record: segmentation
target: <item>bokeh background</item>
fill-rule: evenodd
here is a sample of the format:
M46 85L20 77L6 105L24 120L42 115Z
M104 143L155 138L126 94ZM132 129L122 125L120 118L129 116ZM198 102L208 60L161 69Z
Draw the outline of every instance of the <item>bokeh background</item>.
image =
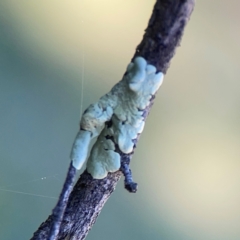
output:
M40 224L50 213L55 203L61 188L69 162L69 153L77 130L81 111L109 90L122 76L144 32L154 4L155 0L83 0L79 1L37 0L32 1L0 0L0 176L0 239L7 240L20 239L29 239ZM164 240L240 240L240 115L240 30L240 2L232 0L226 1L213 1L203 0L198 1L179 48L159 92L131 164L135 181L139 182L139 191L135 194L130 194L125 190L121 181L116 190L107 203L87 239Z

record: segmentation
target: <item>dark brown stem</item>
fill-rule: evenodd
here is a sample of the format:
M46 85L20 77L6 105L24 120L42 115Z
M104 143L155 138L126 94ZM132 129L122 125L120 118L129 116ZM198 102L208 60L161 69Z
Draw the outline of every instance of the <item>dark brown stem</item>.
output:
M188 21L194 6L194 0L157 0L151 17L144 35L143 39L137 48L133 58L137 56L141 56L145 58L149 64L156 66L157 70L166 73L176 49L180 42L185 26ZM70 196L62 221L62 223L58 237L59 240L68 239L76 239L83 240L93 225L107 200L115 189L116 185L122 174L120 171L113 173L109 173L107 177L100 180L94 179L86 171L81 175ZM32 239L39 240L46 240L50 230L53 219L53 215L50 215L48 219L44 222L34 234ZM132 181L129 167L127 170L125 163L130 161L132 154L126 155L121 154L122 168L130 183ZM144 118L148 117L155 96L153 96L151 103L144 111ZM137 143L138 139L136 139L135 146Z

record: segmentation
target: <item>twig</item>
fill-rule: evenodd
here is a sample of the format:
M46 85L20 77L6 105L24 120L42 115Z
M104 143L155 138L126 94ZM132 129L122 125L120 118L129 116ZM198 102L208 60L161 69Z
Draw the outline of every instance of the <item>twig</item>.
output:
M70 239L76 239L83 240L96 220L102 208L114 190L123 172L125 176L125 187L135 193L137 185L132 180L131 171L129 165L133 152L124 155L121 151L117 150L121 157L121 167L119 171L113 173L109 173L104 179L93 179L91 175L85 170L76 184L71 194L63 217L59 234L57 240ZM144 35L143 39L137 48L135 53L133 59L139 56L143 57L150 64L155 66L158 72L166 73L176 49L180 42L185 26L188 21L194 6L194 0L158 0L155 5L147 28ZM47 239L52 223L55 220L54 215L50 215L46 221L41 225L32 238L36 240L43 240ZM142 115L145 120L150 111L155 96L153 96L149 104L144 110ZM133 143L136 145L140 136L140 133Z
M57 239L57 238L62 221L63 215L65 211L70 194L72 191L72 189L76 173L76 169L72 166L72 163L70 163L70 164L65 182L58 200L57 204L53 210L52 212L52 216L51 216L53 220L52 223L50 230L49 236L49 240L53 240Z

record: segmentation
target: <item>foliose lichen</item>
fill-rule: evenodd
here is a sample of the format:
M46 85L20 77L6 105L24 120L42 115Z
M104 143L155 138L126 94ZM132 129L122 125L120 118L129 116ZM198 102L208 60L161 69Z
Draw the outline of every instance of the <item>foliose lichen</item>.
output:
M156 68L152 65L148 64L146 60L142 57L136 57L128 66L122 80L113 87L110 92L100 98L98 102L90 105L83 114L80 125L80 130L76 137L71 154L71 158L73 165L76 169L80 169L87 158L88 150L91 140L98 135L98 139L91 149L87 164L87 171L96 179L101 179L107 176L108 172L114 172L120 170L121 162L120 154L116 152L115 146L117 145L121 152L127 154L132 153L134 146L134 140L143 130L145 122L143 116L144 110L150 103L151 99L162 84L164 76L162 72L156 72ZM106 124L107 122L112 124Z

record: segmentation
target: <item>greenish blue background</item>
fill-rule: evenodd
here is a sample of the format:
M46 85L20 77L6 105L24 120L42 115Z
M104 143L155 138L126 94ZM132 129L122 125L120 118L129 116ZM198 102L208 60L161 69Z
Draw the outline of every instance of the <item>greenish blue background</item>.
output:
M79 124L81 104L83 109L107 92L122 76L144 32L155 1L151 0L124 0L80 1L36 0L32 1L0 0L0 194L0 239L6 240L19 239L29 239L40 224L50 213L55 203L61 188L69 162L69 153ZM135 181L139 182L139 191L135 194L130 194L124 190L122 181L118 185L116 191L107 203L87 239L164 240L240 240L240 130L239 126L240 114L240 62L239 1L211 1L198 1L179 48L157 97L131 164Z

